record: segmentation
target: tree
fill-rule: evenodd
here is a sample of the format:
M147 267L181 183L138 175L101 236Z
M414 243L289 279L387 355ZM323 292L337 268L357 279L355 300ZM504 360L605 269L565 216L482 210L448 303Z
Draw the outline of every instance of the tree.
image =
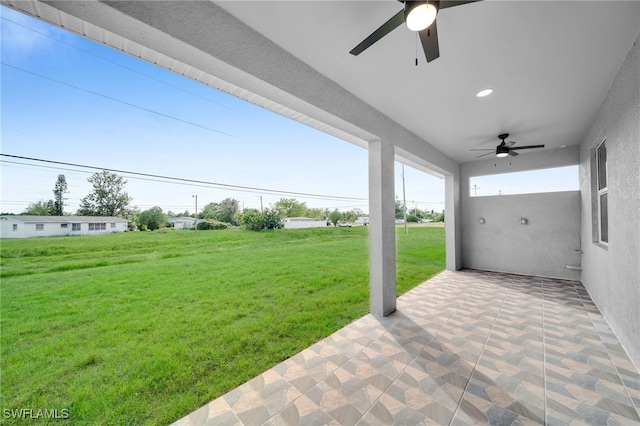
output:
M267 209L262 212L256 209L246 209L242 215L240 221L243 227L250 230L258 231L266 229L280 229L284 226L280 212L275 209Z
M225 198L218 206L217 217L215 217L216 220L227 223L237 226L238 224L236 216L239 212L239 201L235 199L229 198Z
M355 222L359 216L358 213L353 210L351 210L343 213L343 219L351 222Z
M417 215L413 214L408 214L407 217L407 222L410 223L416 223L420 222L420 218Z
M333 223L335 227L339 221L343 219L343 214L337 210L335 210L330 213L329 217L332 223Z
M93 191L81 200L78 215L99 216L122 216L126 214L126 210L132 199L124 189L124 185L128 182L116 174L105 170L93 175L87 179L93 186Z
M54 196L52 213L51 214L55 216L62 216L64 213L64 200L67 198L64 198L64 194L68 192L66 178L64 174L59 174L58 176L53 190Z
M131 206L126 209L124 218L128 220L128 231L134 231L138 229L138 218L141 213L140 209L136 206Z
M275 210L279 211L282 217L304 217L307 212L307 208L306 203L298 201L294 199L281 198L280 200L275 203L274 208Z
M28 205L26 209L22 214L24 215L47 216L51 215L54 207L54 203L52 199L47 201L43 200L39 200Z
M263 213L265 229L282 229L284 226L283 220L281 213L276 209L265 209Z
M316 208L309 208L306 213L306 217L318 219L326 219L328 216L328 212L324 210L326 209Z
M210 203L206 205L198 215L198 218L203 219L211 219L216 221L228 223L234 225L238 225L236 216L239 212L239 201L231 198L226 198L220 203Z
M396 200L395 203L395 218L398 219L403 219L404 217L404 207L402 202L398 200Z
M260 210L254 209L245 209L242 215L241 219L241 223L244 228L251 230L258 231L264 229L264 218L263 214Z
M198 214L198 218L201 219L216 219L217 212L218 208L218 204L216 203L208 203L210 204L206 204Z
M139 229L142 230L146 229L151 230L156 230L161 228L165 226L167 221L166 215L164 214L162 210L159 206L156 206L144 211L140 213L137 220Z

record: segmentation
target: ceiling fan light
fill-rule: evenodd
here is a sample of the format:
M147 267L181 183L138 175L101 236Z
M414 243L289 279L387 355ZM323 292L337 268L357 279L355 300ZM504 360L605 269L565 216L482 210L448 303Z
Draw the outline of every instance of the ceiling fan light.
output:
M507 157L509 154L509 148L508 146L500 145L496 148L496 156L500 158Z
M435 21L437 13L437 9L434 4L426 2L406 1L405 4L405 22L408 28L413 31L421 31L427 28Z

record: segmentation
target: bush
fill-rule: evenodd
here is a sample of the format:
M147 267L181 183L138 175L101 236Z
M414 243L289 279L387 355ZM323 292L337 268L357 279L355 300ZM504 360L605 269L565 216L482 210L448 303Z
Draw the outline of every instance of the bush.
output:
M246 209L243 214L240 221L241 225L245 228L250 230L259 231L264 229L264 218L263 213L256 209Z
M229 225L226 223L211 219L203 219L205 220L200 220L197 224L196 229L199 230L217 230L228 229Z
M138 228L141 230L156 230L164 227L167 221L165 215L160 207L156 206L148 210L146 210L140 213L137 220L138 224Z
M275 209L266 209L263 214L264 220L264 224L266 229L282 229L284 226L281 213Z
M417 216L412 214L408 214L410 215L407 215L407 222L410 223L416 223L420 222L420 218Z
M250 230L258 231L266 229L280 229L284 227L283 221L280 212L275 209L266 209L262 212L256 209L246 209L244 212L240 221L243 227Z

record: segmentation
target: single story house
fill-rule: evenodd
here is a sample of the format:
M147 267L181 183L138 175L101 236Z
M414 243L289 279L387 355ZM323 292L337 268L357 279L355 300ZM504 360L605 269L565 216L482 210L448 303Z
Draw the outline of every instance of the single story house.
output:
M88 216L52 216L9 215L5 216L0 216L0 238L22 238L43 237L77 235L88 235L103 234L117 232L125 232L128 228L128 221L118 217Z
M191 217L171 217L167 219L168 223L173 225L174 229L190 229L195 226L196 219Z
M320 220L312 218L300 217L292 217L290 218L284 218L284 228L287 229L317 228L323 227L327 227L327 220Z

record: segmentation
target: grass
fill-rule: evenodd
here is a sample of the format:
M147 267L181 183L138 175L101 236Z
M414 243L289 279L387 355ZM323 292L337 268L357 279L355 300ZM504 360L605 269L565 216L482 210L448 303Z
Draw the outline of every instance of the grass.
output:
M1 241L1 385L2 409L69 409L70 419L54 421L71 424L168 424L289 357L368 312L368 228L360 227L256 232L237 230L192 232L185 231L114 234L90 237L66 237ZM406 237L400 228L397 247L398 293L402 293L444 269L444 228L412 228Z

